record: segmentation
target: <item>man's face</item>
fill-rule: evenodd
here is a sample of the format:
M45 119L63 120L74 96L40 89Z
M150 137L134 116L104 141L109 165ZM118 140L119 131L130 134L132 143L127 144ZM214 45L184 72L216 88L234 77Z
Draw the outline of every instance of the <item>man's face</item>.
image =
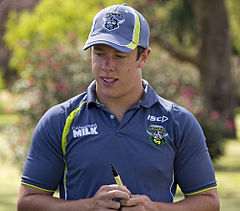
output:
M141 90L142 90L141 77L141 68L145 62L142 56L137 61L137 48L129 53L123 53L105 45L97 45L92 47L92 69L93 75L97 82L96 90L97 92L97 97L101 99L118 98L124 97L129 99Z

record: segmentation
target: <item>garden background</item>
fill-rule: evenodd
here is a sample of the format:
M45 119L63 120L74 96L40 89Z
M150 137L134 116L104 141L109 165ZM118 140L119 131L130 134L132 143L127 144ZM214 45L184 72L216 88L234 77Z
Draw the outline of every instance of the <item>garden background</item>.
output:
M16 210L16 202L22 168L31 140L32 132L39 119L51 106L64 101L84 91L92 79L89 51L83 52L82 47L84 42L87 38L93 16L102 8L109 5L125 2L142 12L150 24L151 32L150 44L152 49L151 57L143 70L143 77L149 81L158 94L187 108L195 115L204 130L210 154L213 160L216 173L221 201L221 210L239 210L240 202L240 195L238 191L240 187L240 63L239 55L240 49L240 2L236 0L137 0L113 0L109 1L99 0L70 0L66 1L56 0L0 0L0 164L1 168L0 181L0 211ZM183 198L179 190L176 200Z

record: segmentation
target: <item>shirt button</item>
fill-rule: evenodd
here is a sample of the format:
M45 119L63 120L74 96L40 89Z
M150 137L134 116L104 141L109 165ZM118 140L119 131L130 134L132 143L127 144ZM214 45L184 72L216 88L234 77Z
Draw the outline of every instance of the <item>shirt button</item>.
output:
M112 113L110 116L110 119L114 119L115 117Z

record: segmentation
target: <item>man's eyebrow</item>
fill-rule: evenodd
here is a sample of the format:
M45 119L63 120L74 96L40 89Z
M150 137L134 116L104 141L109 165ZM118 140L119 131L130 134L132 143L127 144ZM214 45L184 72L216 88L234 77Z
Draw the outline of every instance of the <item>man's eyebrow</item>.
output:
M101 51L105 51L103 50L105 49L100 46L92 46L94 50ZM121 54L126 54L126 53L119 51L115 49L114 48L114 53Z
M102 48L97 46L93 46L94 51L95 50L99 50L103 51L103 49Z

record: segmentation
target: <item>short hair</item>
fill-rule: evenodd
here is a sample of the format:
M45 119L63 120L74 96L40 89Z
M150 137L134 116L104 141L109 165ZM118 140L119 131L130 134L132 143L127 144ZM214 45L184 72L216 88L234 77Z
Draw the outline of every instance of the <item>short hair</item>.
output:
M138 50L137 48L138 52L137 50L137 59L138 61L140 57L145 50L147 48L140 47L142 46L137 46Z

